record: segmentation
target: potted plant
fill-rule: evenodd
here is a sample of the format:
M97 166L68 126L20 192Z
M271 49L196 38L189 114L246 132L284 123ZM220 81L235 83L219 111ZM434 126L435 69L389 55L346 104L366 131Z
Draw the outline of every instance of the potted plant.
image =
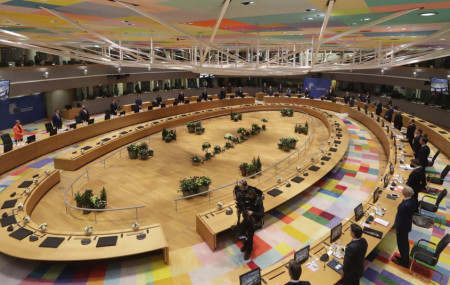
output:
M82 206L82 193L81 195L80 191L77 191L75 194L74 199L76 202L76 206L79 208L83 207Z
M290 144L290 139L288 138L283 138L281 139L282 145L282 149L285 151L289 152L290 151L289 142Z
M215 145L213 148L215 153L217 154L221 152L221 147L219 145Z
M192 156L190 160L192 164L193 165L197 166L200 165L202 162L203 164L203 161L201 157L197 156L193 156L193 158Z
M107 192L105 188L106 187L103 187L100 193L100 200L107 202Z
M233 144L230 142L226 142L225 145L225 149L228 149L233 147Z
M139 148L134 144L130 144L127 148L127 149L129 156L130 159L137 159L138 155Z
M257 171L257 166L253 164L248 164L247 169L247 176L250 176L256 173ZM254 178L253 176L252 178Z
M201 176L197 177L194 177L194 180L198 190L197 192L200 193L207 192L209 190L209 186L212 182L212 180L207 176ZM206 195L208 193L205 193L205 194Z
M260 172L262 169L262 165L259 155L258 158L256 160L257 171Z
M247 163L243 162L245 163L240 164L239 168L241 172L242 176L246 176L247 175L247 171L248 163Z
M306 122L303 130L303 132L306 136L308 134L308 130L309 126L308 128L308 122Z
M154 154L154 152L153 148L149 148L148 153L148 154L151 158Z
M198 124L198 122L190 122L187 124L188 132L190 133L194 133L196 128Z
M252 134L255 135L259 133L261 129L261 128L258 124L254 123L256 124L252 124Z
M202 126L197 126L195 130L195 133L198 135L200 135L204 133L205 132L205 128L201 127Z
M93 196L93 192L91 189L87 189L82 195L81 204L82 204L82 208L86 209L90 209L91 207L91 197ZM88 210L83 210L83 214L85 215L90 213L92 211Z
M212 145L208 142L204 142L202 145L202 150L208 152L208 150L211 146Z
M241 127L239 129L238 127L237 133L241 134L245 134L246 131L245 128Z
M148 159L149 155L149 153L148 149L140 149L139 152L139 156L141 160L145 160Z
M209 152L206 152L205 155L205 159L206 161L210 160L213 156L213 153Z
M281 138L278 143L278 148L281 149L282 149L283 143Z
M139 150L143 150L143 149L147 150L148 148L148 144L145 142L141 142L138 146Z
M296 145L296 144L298 141L298 139L296 138L289 138L289 148L291 149L295 149Z
M262 130L266 130L266 126L265 123L268 123L268 119L266 118L262 118L261 121L263 122L262 129Z
M166 140L165 139L169 132L167 128L164 128L162 131L162 140Z
M169 134L172 138L172 140L176 140L177 138L176 130L174 129L172 130L170 130L168 136Z
M182 196L188 196L196 193L197 191L197 187L193 179L191 178L185 178L181 180L180 179L180 183L178 192L180 192L184 195Z

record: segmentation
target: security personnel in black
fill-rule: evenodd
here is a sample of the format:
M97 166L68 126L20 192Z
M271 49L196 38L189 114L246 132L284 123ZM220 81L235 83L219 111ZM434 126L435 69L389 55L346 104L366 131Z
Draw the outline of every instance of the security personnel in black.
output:
M253 237L256 230L262 228L264 214L263 197L262 191L254 187L248 185L245 180L240 180L234 188L234 194L237 206L238 222L238 229L240 237L244 240L244 244L240 251L245 253L244 260L250 259L253 248ZM240 221L242 214L242 222Z

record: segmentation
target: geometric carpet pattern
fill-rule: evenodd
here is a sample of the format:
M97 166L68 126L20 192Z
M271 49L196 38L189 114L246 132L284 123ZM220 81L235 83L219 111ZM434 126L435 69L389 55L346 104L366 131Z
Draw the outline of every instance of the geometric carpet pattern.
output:
M0 284L227 284L236 284L236 280L228 280L226 274L245 264L250 269L257 267L265 268L293 253L304 245L310 244L348 216L359 203L366 199L376 183L379 172L378 145L363 126L348 118L342 117L349 132L350 138L349 148L342 161L326 176L308 190L266 214L264 228L255 234L254 249L251 261L245 262L238 243L230 235L219 236L217 248L213 253L205 242L170 252L170 266L164 263L160 254L149 254L103 261L97 261L70 263L52 263L21 260L0 254ZM361 284L421 284L417 280L391 266L390 258L396 251L395 234L389 233L372 253L367 258L365 272ZM428 230L414 227L410 235L410 243L423 238L436 242L444 236L449 224L448 208L450 205L448 197L441 205L436 217L442 219L442 227L436 225ZM39 168L52 163L55 154L35 162L12 173L0 180L0 192L32 168ZM443 274L447 285L450 272L450 249L446 248L442 254L437 269ZM435 164L436 172L440 172L444 166L437 160Z

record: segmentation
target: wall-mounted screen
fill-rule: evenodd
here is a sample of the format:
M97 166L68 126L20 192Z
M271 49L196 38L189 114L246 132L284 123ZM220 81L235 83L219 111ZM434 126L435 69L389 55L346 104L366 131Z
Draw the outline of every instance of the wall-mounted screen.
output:
M448 89L449 83L450 82L446 79L440 78L432 78L430 79L431 87L431 91L434 92L443 93L441 94L449 95Z
M1 82L0 80L0 100L5 100L9 98L10 88L10 81L6 80L2 80Z

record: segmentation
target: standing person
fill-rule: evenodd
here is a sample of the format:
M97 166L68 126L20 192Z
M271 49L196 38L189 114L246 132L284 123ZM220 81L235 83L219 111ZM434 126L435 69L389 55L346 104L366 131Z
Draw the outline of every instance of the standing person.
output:
M291 280L287 283L284 285L310 285L312 284L308 281L299 281L302 271L301 264L295 260L291 260L290 259L288 268L289 272L289 275Z
M263 93L267 93L267 86L265 82L264 81L261 92Z
M363 276L364 268L364 261L366 254L368 246L367 242L362 236L362 228L358 224L352 223L350 227L351 231L352 241L346 246L343 265L343 284L348 285L359 284L359 279Z
M301 86L299 83L296 89L296 93L299 94L302 92Z
M424 136L420 138L420 147L417 153L415 158L419 160L420 164L423 168L425 171L425 169L428 165L428 157L430 154L430 149L427 144L428 141L427 137Z
M398 129L400 132L403 126L403 120L402 113L399 111L398 111L394 118L394 127Z
M244 98L245 96L241 87L238 87L238 91L237 89L235 92L236 97Z
M116 116L117 114L118 106L115 99L112 99L111 103L110 104L110 111L111 115L112 115Z
M401 191L405 198L399 205L397 209L397 213L395 219L394 227L396 230L397 241L397 245L400 255L400 256L395 255L392 261L396 264L408 268L409 266L409 244L408 235L411 230L412 226L412 218L415 211L417 207L416 202L412 197L414 193L413 189L407 186Z
M420 144L420 140L422 136L422 129L416 129L415 134L416 135L413 141L413 151L416 158L417 153L419 150L421 146Z
M291 97L292 92L290 88L288 87L285 94L286 94L287 97Z
M87 110L85 105L83 105L82 108L79 113L79 118L80 116L81 121L86 122L89 120L90 116L89 111Z
M350 107L354 107L355 101L355 97L352 95L350 99L349 104Z
M418 198L419 192L420 192L425 189L426 183L425 171L424 170L420 164L420 161L417 159L412 159L411 164L414 168L411 172L406 182L406 185L412 188L414 192L413 196L412 196L418 207Z
M138 94L135 100L135 105L138 106L139 109L143 108L142 107L142 99L141 99L139 94Z
M279 94L283 93L283 88L281 83L280 83L278 88L278 92Z
M393 102L391 97L387 97L388 101L387 99L386 105L387 107L392 106Z
M394 111L394 110L390 104L388 107L388 109L385 114L384 118L390 123L392 122L392 118Z
M350 98L349 92L347 91L346 90L344 97L344 102L345 104L349 104Z
M141 90L138 83L136 83L135 86L135 92L137 93L141 93Z
M156 98L155 98L157 106L161 106L160 105L162 101L162 97L158 94L157 94Z
M310 94L310 92L308 88L305 88L305 92L304 93L306 98L308 98Z
M184 103L185 98L184 94L185 93L181 90L179 94L178 95L178 102L180 103Z
M57 110L56 108L55 113L52 118L52 120L53 126L57 128L58 129L62 129L62 119L61 117L58 108Z
M16 146L19 141L23 141L24 130L22 125L20 124L20 120L16 120L13 129L14 135L14 139L16 143Z
M244 244L240 251L245 253L244 260L250 259L253 248L253 238L256 230L262 228L264 214L263 195L262 191L247 184L246 180L239 180L234 189L234 194L237 206L238 224L239 235L244 239ZM241 214L243 219L240 223Z
M207 90L206 92L206 88L203 88L203 90L201 94L201 100L206 101L207 101L208 97L207 94L208 96Z
M226 98L226 92L225 87L222 87L221 91L220 89L219 99L221 100Z
M267 94L269 96L273 96L273 91L272 86L269 86L269 88Z
M381 116L382 110L382 105L381 101L377 100L376 107L376 114L377 116Z
M413 150L413 144L415 129L416 131L415 120L413 119L411 119L407 128L406 138L407 138L410 145Z

